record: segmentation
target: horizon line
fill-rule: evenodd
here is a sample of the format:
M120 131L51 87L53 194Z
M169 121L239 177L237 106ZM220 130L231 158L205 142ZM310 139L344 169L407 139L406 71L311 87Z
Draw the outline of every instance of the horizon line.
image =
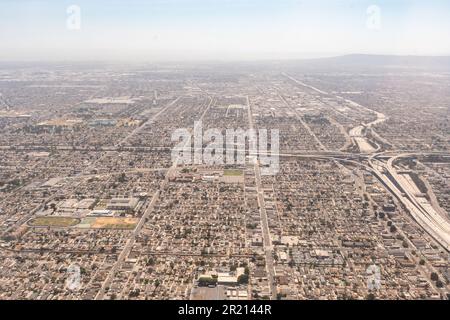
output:
M346 54L333 54L314 57L293 57L267 58L263 57L257 58L195 58L195 57L187 59L141 59L129 58L131 59L121 58L94 59L80 58L54 59L4 59L0 58L0 63L78 63L124 63L128 64L151 63L191 63L195 62L200 63L208 63L212 62L216 63L239 62L277 62L300 61L321 60L337 58L349 57L353 56L378 57L407 58L450 58L450 53L446 54L432 54L428 55L418 54L403 54L371 53L348 53Z

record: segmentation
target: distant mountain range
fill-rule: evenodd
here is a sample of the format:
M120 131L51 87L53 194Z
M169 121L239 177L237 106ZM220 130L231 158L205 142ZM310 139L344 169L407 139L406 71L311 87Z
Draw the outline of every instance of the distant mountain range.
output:
M241 71L242 67L260 69L268 66L271 67L275 66L306 70L324 71L329 70L340 70L354 68L360 71L366 69L371 70L375 68L392 69L404 69L409 68L429 70L450 71L450 56L415 56L360 54L350 54L340 56L321 58L288 59L278 60L274 59L260 60L226 61L216 60L194 61L162 62L153 62L152 65L157 66L160 64L166 65L181 64L184 68L189 67L197 68L197 72L199 66L206 67L211 67L224 66L231 69L236 68ZM21 68L46 67L58 66L59 67L69 67L76 66L81 69L85 68L89 69L108 66L121 65L127 65L126 61L115 62L113 61L64 61L38 61L34 62L30 61L0 61L0 68L7 69ZM138 66L140 61L130 61L134 67ZM141 62L147 66L149 62Z
M432 69L450 69L450 56L407 56L385 55L354 54L340 56L327 58L310 59L299 61L299 65L305 65L327 67L364 67L371 68L376 67L389 68L391 67L396 68L409 67L407 68Z

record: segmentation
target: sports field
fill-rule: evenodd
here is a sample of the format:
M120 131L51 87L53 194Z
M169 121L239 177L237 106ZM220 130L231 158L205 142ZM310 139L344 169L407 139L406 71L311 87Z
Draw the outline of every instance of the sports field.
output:
M75 225L79 223L81 219L69 217L49 216L45 216L43 217L37 217L32 219L28 221L28 225L38 227L70 227Z
M224 176L242 176L243 174L242 170L241 170L228 169L224 170Z

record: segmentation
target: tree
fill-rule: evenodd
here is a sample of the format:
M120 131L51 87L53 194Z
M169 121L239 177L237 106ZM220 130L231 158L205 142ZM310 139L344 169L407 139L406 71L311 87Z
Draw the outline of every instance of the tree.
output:
M147 261L147 266L153 266L155 263L155 259L153 257L149 257Z
M438 273L432 272L430 277L432 281L436 281L440 279L439 278L437 274Z
M366 297L366 300L375 300L375 295L373 293L369 293Z
M138 289L130 291L129 296L131 298L138 297L140 293L140 291L141 290Z
M212 285L216 285L217 281L217 278L214 277L202 276L198 279L198 282L199 286L205 286Z
M280 300L284 297L286 297L286 294L278 293L277 294L277 300Z
M239 276L238 279L238 284L248 284L249 278L250 277L246 274L243 274Z
M119 182L122 183L126 181L126 177L125 173L121 173L121 174L118 179Z

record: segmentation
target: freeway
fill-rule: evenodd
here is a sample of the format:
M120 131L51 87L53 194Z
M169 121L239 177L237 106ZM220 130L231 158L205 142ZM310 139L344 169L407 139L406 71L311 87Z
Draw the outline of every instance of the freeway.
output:
M434 210L428 199L413 194L411 183L401 175L398 174L394 166L395 161L403 157L415 155L425 155L425 153L419 152L414 154L408 153L395 154L386 158L386 154L380 153L376 153L381 147L374 148L369 141L363 129L372 127L387 120L387 117L381 113L360 105L350 100L339 96L334 96L339 99L342 99L356 109L361 109L376 115L376 120L366 124L362 124L351 129L348 133L355 143L359 148L361 153L368 155L368 161L369 165L365 167L375 175L384 185L408 210L414 219L430 236L446 250L450 252L450 222L447 216L440 214ZM326 92L304 83L284 73L283 75L298 84L315 91L322 95L330 95ZM359 161L354 161L344 157L335 160L354 162L356 165ZM382 154L388 161L384 162L379 158ZM333 155L323 155L322 158L333 158Z
M349 132L350 137L352 137L355 143L359 148L362 153L372 153L377 151L381 148L378 145L377 148L374 148L365 134L363 134L363 130L371 127L383 122L387 119L385 115L379 112L374 111L358 104L356 104L359 107L368 110L376 115L377 119L367 124L363 124L353 128ZM355 103L347 99L344 100L354 105Z
M390 175L400 186L405 196L414 206L411 213L419 224L423 226L425 230L432 235L435 240L441 244L448 251L450 251L450 222L448 217L439 215L424 197L420 198L411 191L411 187L407 184L397 172L394 166L393 163L403 157L412 156L408 154L402 154L397 156L396 156L389 159L386 164L386 168Z
M411 187L407 180L400 176L394 166L394 162L401 158L414 155L412 154L401 154L390 158L385 162L377 159L375 154L369 158L369 165L376 177L384 183L384 184L408 210L416 222L438 243L447 251L450 252L450 222L447 217L439 215L432 207L424 197L418 200L418 196L412 192Z
M350 129L349 134L352 139L362 153L372 153L376 151L376 150L369 142L364 133L363 135L363 131L365 127L362 125Z
M281 157L311 158L322 160L334 160L362 167L373 174L383 184L385 188L403 204L420 227L424 230L439 244L447 251L450 252L450 222L448 217L441 215L435 211L427 199L423 197L420 199L410 191L410 187L407 181L400 176L395 169L393 163L401 158L415 156L430 156L437 155L450 157L450 154L446 152L426 152L398 153L395 155L388 155L396 152L390 151L381 153L373 154L367 157L362 154L355 158L339 152L334 153L310 154L297 154L293 153L287 154L280 154ZM361 159L368 160L368 165L361 162ZM380 160L380 158L387 158L387 163Z

